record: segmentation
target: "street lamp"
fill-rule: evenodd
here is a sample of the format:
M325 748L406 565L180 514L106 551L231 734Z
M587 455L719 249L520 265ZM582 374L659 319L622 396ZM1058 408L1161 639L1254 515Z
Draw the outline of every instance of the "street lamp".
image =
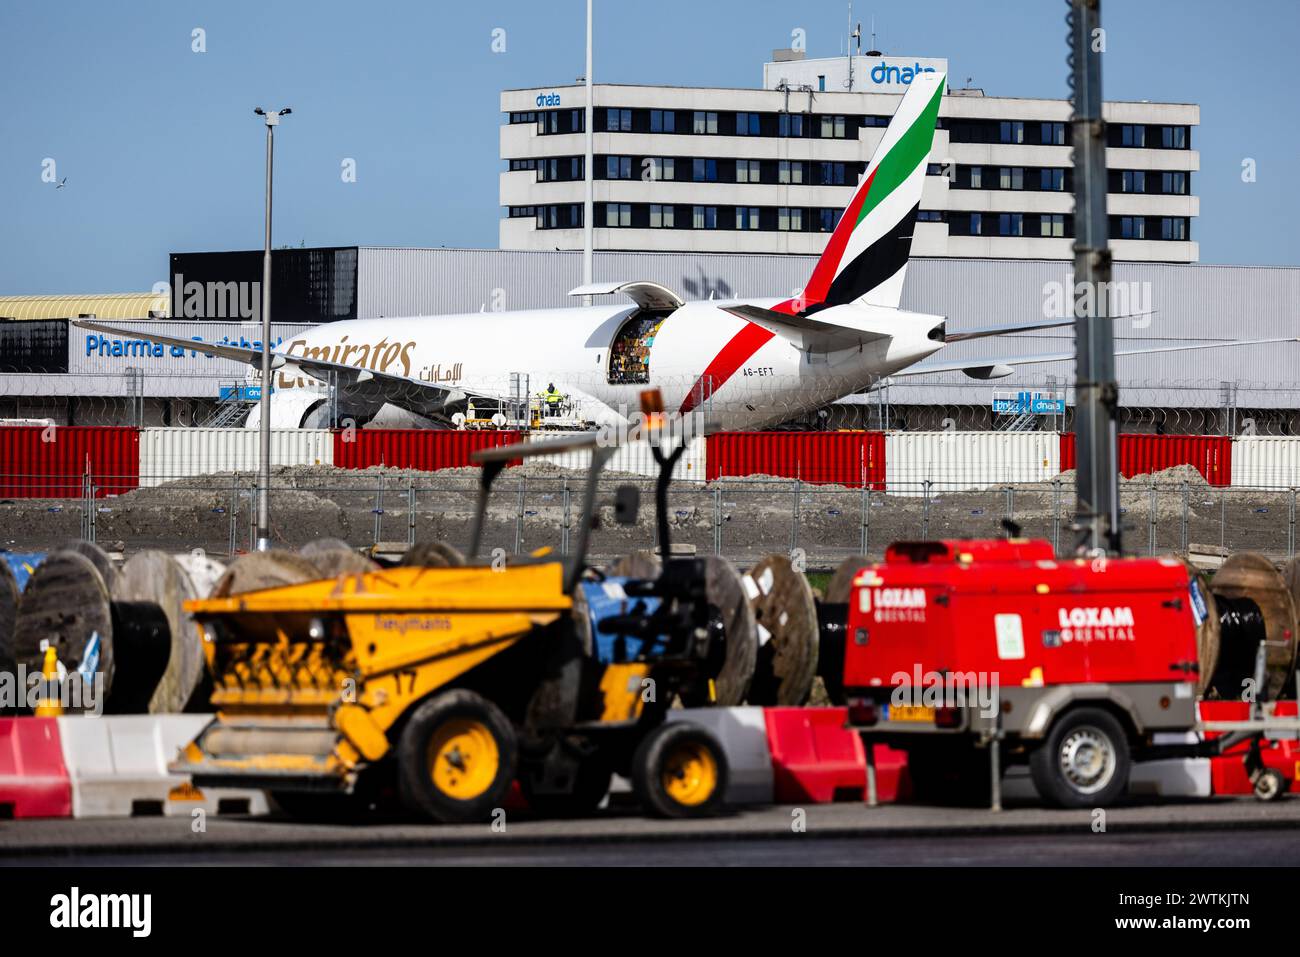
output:
M292 113L289 108L268 112L257 106L253 112L265 119L266 132L265 233L261 305L262 331L261 384L259 399L260 465L256 550L267 551L270 547L269 497L270 489L270 451L271 333L270 304L271 274L273 147L274 127L278 125L280 117Z

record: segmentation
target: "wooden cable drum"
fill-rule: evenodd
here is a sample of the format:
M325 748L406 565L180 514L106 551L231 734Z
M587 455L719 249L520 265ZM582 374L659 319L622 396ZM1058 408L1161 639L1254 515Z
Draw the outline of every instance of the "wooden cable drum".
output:
M747 696L748 704L767 706L802 706L807 702L818 670L819 631L816 605L812 591L805 576L794 568L789 558L778 553L765 557L752 569L741 577L756 624L758 639L755 673Z
M175 561L186 571L197 597L204 598L211 596L217 583L226 572L227 566L221 562L208 556L200 550L173 555Z
M1194 617L1202 617L1197 627L1198 674L1196 690L1197 696L1204 696L1219 664L1221 640L1221 614L1219 605L1205 575L1193 563L1183 560L1189 575L1189 587L1200 600L1202 608L1193 607Z
M1291 588L1269 559L1257 553L1240 553L1230 556L1216 572L1210 584L1220 617L1220 636L1215 672L1208 687L1222 698L1240 698L1245 679L1252 677L1255 651L1261 636L1266 642L1265 692L1270 701L1290 692L1296 664L1296 608Z
M311 562L322 577L333 578L341 575L371 572L379 569L379 564L368 557L361 554L339 539L326 538L314 541L300 548L299 554Z
M70 678L80 669L87 680L80 688L64 696L64 711L75 713L104 708L113 688L115 676L113 625L108 588L96 564L81 551L62 550L49 554L33 573L20 597L13 633L12 648L16 665L25 667L29 675L41 673L44 660L43 642L50 642Z
M855 555L847 558L838 566L827 586L825 597L826 602L836 604L846 604L849 599L853 581L862 569L875 563L865 555Z
M466 564L465 555L453 546L442 542L425 542L412 545L402 557L400 565L410 567L460 567Z
M118 679L112 708L130 713L179 713L190 707L203 678L205 663L202 642L183 603L201 596L182 564L171 555L153 549L134 554L124 565L112 592L115 643L118 661Z
M77 552L90 560L100 573L106 587L111 591L118 573L117 569L107 552L95 543L79 539L74 539L65 543L60 550Z
M722 621L725 640L725 656L721 666L714 678L716 694L715 704L722 707L738 706L744 702L754 675L758 646L758 639L754 616L739 573L727 559L709 555L706 559L706 593L709 604L718 609Z
M657 553L652 550L637 550L619 558L607 569L607 573L612 576L646 580L650 580L658 578L662 570L661 562Z
M319 579L320 575L315 565L308 559L296 553L278 550L251 552L240 556L231 563L213 589L211 597L221 598L267 588L298 584Z

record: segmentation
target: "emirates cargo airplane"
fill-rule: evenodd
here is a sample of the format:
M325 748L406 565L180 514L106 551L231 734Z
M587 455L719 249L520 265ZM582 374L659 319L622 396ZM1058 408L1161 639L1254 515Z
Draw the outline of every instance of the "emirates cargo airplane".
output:
M942 316L904 311L898 306L946 75L923 72L912 81L802 294L798 298L686 302L663 285L641 281L600 283L573 289L573 296L620 294L631 302L556 309L338 321L317 326L273 352L272 426L282 427L326 426L331 413L364 424L395 408L441 424L461 422L466 411L498 408L519 394L522 381L532 393L553 386L581 410L580 422L594 426L626 424L643 388L659 387L669 410L701 414L707 431L760 429L809 413L849 394L875 388L884 378L959 370L976 379L1009 376L1014 366L1073 359L1074 352L915 365L956 341L1073 325L1072 317L950 333ZM206 351L261 367L261 350L214 344ZM194 341L132 331L129 335L193 350ZM1120 356L1226 345L1221 343L1121 350ZM77 322L96 331L121 332L95 321ZM332 411L326 383L338 386Z

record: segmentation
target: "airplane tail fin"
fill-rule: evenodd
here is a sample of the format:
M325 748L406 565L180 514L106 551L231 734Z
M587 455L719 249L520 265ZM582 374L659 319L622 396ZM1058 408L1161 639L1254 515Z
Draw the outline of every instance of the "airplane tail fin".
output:
M815 267L801 299L781 304L793 312L808 312L859 301L878 306L898 308L902 287L945 80L944 72L926 73L914 77L866 170L862 180Z

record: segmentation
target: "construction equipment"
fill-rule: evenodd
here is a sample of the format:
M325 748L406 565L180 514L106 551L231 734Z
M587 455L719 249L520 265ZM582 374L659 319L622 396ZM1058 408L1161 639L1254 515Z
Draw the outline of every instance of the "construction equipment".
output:
M598 477L614 449L587 434L476 452L482 472L471 545L466 562L407 565L225 595L186 604L202 633L214 682L214 719L184 751L172 769L192 775L195 785L268 788L282 808L303 815L334 814L397 796L407 808L444 822L486 821L503 806L516 779L535 812L581 814L603 801L613 772L629 777L644 808L659 815L684 817L710 814L720 807L729 777L724 749L710 731L686 722L663 722L672 701L709 701L726 660L725 643L754 643L752 618L729 616L711 601L708 562L666 556L656 578L607 577L587 569L584 558L597 516ZM583 449L592 453L574 556L479 557L492 483L511 461ZM624 487L614 503L618 521L636 522L635 488ZM655 451L668 475L677 457Z

